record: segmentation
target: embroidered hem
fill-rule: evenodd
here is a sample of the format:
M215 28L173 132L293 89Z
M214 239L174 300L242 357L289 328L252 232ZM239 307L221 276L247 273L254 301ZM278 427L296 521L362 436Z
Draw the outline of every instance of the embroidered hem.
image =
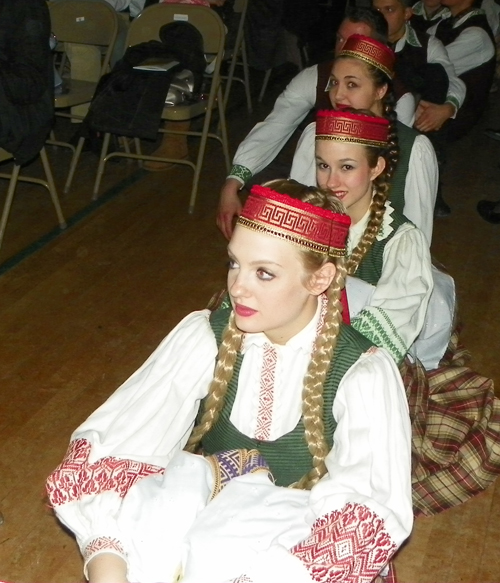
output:
M87 544L82 553L84 561L84 575L88 580L88 565L91 559L95 557L98 554L105 552L115 554L121 557L126 561L126 554L121 542L117 539L103 536L92 540L91 542Z

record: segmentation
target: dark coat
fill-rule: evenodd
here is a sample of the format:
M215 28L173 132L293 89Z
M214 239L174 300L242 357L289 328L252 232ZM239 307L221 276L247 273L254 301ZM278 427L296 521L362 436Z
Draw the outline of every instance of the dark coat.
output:
M195 79L194 90L195 95L200 89L206 63L203 51L203 39L200 32L190 23L182 22L174 22L163 26L160 30L161 41L149 41L128 48L123 58L116 64L111 72L103 77L100 81L85 120L85 126L92 132L107 132L119 135L154 140L157 136L166 97L171 82L178 70L187 69L192 71ZM178 65L166 72L152 72L133 68L152 59L178 61Z
M37 155L42 147L53 124L54 99L53 92L54 87L52 57L49 46L50 26L50 15L45 0L0 0L0 146L14 155L16 163L22 165Z

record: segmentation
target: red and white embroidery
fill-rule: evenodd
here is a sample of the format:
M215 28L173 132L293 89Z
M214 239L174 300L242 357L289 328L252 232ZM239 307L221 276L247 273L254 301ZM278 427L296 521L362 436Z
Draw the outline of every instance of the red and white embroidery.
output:
M83 552L83 557L86 564L92 556L97 553L103 551L114 551L122 555L126 555L123 547L119 540L113 538L105 537L98 537L92 541L88 544Z
M271 345L266 343L263 350L263 360L261 374L259 400L259 405L255 438L259 440L270 440L274 398L275 373L277 361L277 352Z
M131 460L124 460L111 457L105 457L91 464L87 462L91 449L91 445L86 439L77 439L71 443L63 461L47 479L47 492L52 506L56 506L80 499L86 494L95 495L107 491L116 491L122 498L134 484L141 479L153 474L164 474L164 468Z
M316 582L327 583L341 582L346 583L370 583L388 562L398 548L385 529L383 520L364 505L349 503L340 511L335 511L316 520L309 538L296 545L291 552L301 560L308 570L312 580Z

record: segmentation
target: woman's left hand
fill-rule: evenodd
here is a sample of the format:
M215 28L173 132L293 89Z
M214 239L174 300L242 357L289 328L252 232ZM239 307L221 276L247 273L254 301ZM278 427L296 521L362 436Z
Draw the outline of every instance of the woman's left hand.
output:
M446 121L452 117L455 113L455 108L451 103L437 104L422 100L421 100L418 105L416 112L415 128L422 132L438 131Z

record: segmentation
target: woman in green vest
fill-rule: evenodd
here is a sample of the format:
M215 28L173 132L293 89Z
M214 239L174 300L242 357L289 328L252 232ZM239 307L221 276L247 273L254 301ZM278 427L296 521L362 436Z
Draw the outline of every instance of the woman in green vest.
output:
M340 202L328 192L289 181L276 181L251 190L229 244L228 297L216 311L202 310L188 315L164 340L146 363L74 432L66 457L48 479L48 495L58 517L75 534L85 561L84 570L91 583L123 583L127 581L200 583L253 582L371 581L390 570L389 562L412 528L410 426L407 401L398 369L391 357L342 321L346 242L350 222ZM363 172L365 180L371 172L367 165Z
M387 119L370 116L370 112L356 110L330 111L319 111L316 121L316 175L318 184L331 192L342 201L351 219L348 247L347 272L372 286L364 297L366 304L359 312L355 305L351 305L352 325L375 344L386 348L399 365L423 328L433 284L430 253L424 236L412 223L394 209L387 196L393 168L390 162ZM370 136L363 145L358 136L360 128L370 127L363 132ZM359 179L361 170L367 165L372 169L370 176ZM348 287L348 299L355 294ZM449 341L449 332L442 353ZM357 291L360 286L352 281Z
M378 346L385 348L399 364L407 393L412 423L413 472L412 477L414 509L416 513L431 515L469 499L492 483L500 472L500 401L496 398L492 381L479 375L465 365L464 349L458 343L458 333L453 332L455 295L452 277L431 267L429 253L422 233L403 216L393 209L387 197L387 187L391 169L386 156L383 130L386 120L367 116L359 111L327 111L318 113L316 125L317 183L337 196L343 203L351 219L348 245L347 272L346 287L352 326ZM364 144L359 140L360 130L369 123L372 127ZM366 167L372 170L367 180Z
M328 98L321 109L326 109L330 104L335 109L353 108L371 111L374 115L386 117L390 121L389 137L390 146L387 158L396 169L391 178L389 197L394 208L412 221L425 234L429 246L432 238L433 215L438 183L438 166L434 149L427 137L397 121L394 106L395 99L392 87L392 80L394 73L394 53L385 45L371 38L360 35L352 35L347 41L334 62L328 86ZM291 178L305 184L315 184L316 167L314 157L315 128L313 122L304 131L299 141L294 157L290 174Z

